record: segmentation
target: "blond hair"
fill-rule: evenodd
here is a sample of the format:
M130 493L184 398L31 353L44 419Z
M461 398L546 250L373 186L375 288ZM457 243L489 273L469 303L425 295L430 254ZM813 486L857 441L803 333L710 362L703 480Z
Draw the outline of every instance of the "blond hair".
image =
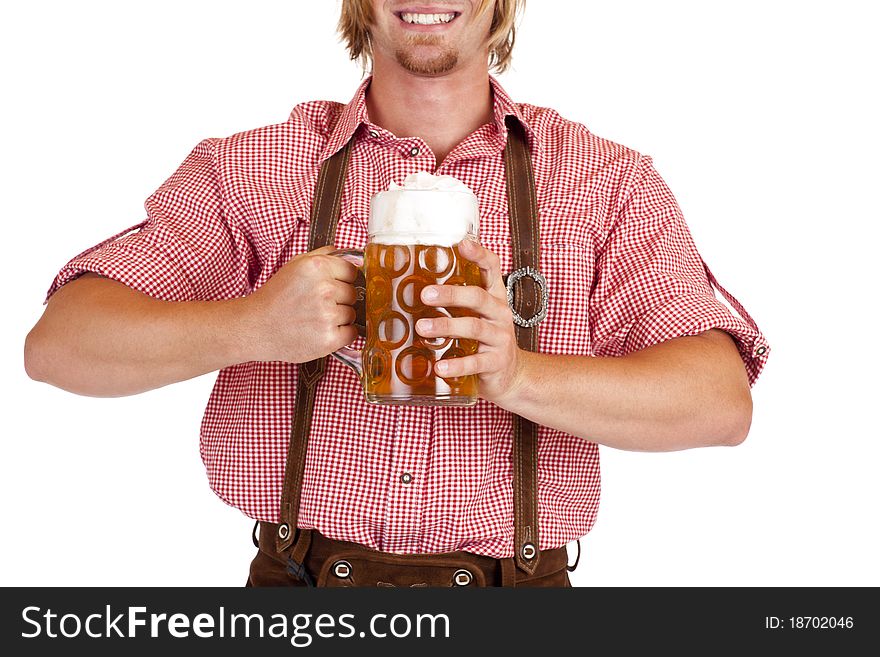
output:
M349 51L351 59L359 61L365 70L369 67L372 57L372 49L369 28L372 22L371 0L342 0L341 16L338 25L338 30ZM488 43L489 59L489 66L500 73L506 70L510 65L516 30L516 18L525 7L525 0L495 0L494 14L491 25ZM492 0L481 0L478 13L485 11Z

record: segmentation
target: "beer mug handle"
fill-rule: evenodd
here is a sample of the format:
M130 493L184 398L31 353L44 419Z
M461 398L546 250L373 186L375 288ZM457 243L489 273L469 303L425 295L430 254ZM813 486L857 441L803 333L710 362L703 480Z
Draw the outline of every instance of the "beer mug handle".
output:
M345 346L330 354L336 359L352 368L358 375L361 380L363 375L362 350L356 349L349 346ZM339 257L349 262L357 267L363 275L363 269L364 255L363 251L355 249L339 249L326 254L329 255ZM356 303L359 301L364 301L365 289L356 285L357 296Z

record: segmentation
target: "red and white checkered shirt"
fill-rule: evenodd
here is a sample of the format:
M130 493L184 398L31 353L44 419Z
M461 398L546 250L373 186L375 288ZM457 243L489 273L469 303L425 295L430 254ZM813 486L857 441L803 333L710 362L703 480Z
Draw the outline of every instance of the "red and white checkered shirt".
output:
M514 103L493 78L494 118L463 140L438 167L427 143L416 137L398 137L369 121L365 101L367 79L348 105L321 101L297 105L286 122L200 142L177 170L145 203L147 219L75 257L59 272L47 295L87 270L111 278L156 298L173 301L226 299L251 293L294 255L307 251L311 204L320 163L356 135L335 242L338 248L364 248L371 195L419 170L451 175L465 182L480 198L480 241L499 256L505 273L513 268L502 151L506 140L505 115L513 114L526 125L534 166L540 217L540 266L549 286L549 313L538 328L540 352L591 356L620 356L672 338L720 328L734 336L752 384L769 354L765 339L747 312L715 282L696 249L676 201L647 156L601 138L547 108ZM330 358L319 386L306 461L299 525L387 552L422 553L464 550L499 558L513 555L511 414L484 400L469 408L368 405L354 372ZM202 422L200 448L211 487L221 499L255 519L277 522L298 367L285 362L247 362L220 370ZM601 493L598 444L541 426L538 453L540 548L555 548L586 534L595 522ZM714 284L740 316L715 299Z

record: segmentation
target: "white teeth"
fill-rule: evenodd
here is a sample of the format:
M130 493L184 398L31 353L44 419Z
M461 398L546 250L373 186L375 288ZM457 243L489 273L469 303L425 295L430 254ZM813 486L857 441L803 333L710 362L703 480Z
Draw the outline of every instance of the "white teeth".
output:
M441 14L428 14L402 13L401 16L402 20L411 24L419 24L428 25L445 23L449 23L455 17L455 13Z

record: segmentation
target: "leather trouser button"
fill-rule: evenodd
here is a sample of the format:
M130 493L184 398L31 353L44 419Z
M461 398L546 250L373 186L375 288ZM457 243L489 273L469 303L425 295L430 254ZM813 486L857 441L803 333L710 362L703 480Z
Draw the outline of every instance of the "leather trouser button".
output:
M350 563L344 560L340 560L333 564L332 571L335 576L341 579L347 579L351 574L351 567Z
M468 570L464 569L458 569L453 575L453 584L456 586L466 586L470 585L473 580L473 576Z

